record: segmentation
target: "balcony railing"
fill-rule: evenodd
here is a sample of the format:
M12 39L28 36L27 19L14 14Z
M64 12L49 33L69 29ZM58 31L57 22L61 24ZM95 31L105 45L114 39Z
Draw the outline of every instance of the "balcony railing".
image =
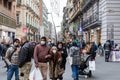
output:
M84 20L83 20L82 24L84 28L88 26L89 25L93 24L93 23L101 21L99 19L99 15L97 13L93 13L90 17Z
M94 1L96 0L83 0L83 2L81 4L82 11L88 7L90 6L88 5Z
M4 15L9 16L14 19L15 19L15 13L14 15L15 11L13 12L10 10L9 10L3 6L1 4L0 6L0 12L6 14Z
M70 10L69 16L70 18L69 22L72 22L76 17L76 15L77 17L79 13L81 8L80 4L80 0L73 0L73 6Z
M16 23L15 19L13 19L6 15L2 13L0 13L0 24L3 25L8 26L14 28L16 27Z
M21 0L17 0L17 6L21 6Z
M29 23L26 23L26 26L30 28L37 29L37 26L34 26Z

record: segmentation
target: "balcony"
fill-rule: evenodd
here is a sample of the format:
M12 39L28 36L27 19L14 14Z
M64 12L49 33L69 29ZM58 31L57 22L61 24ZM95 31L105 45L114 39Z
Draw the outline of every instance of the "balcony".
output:
M82 5L81 3L82 11L83 11L90 7L90 5L94 2L96 1L94 0L83 0Z
M83 29L91 28L96 27L100 25L101 25L101 21L99 19L99 15L97 13L93 13L90 17L84 20L83 21L82 23Z
M80 0L77 0L73 1L73 6L74 6L71 10L69 15L71 19L69 22L71 22L75 19L77 19L75 18L79 15L81 7L80 4Z
M17 0L17 7L21 6L21 0Z
M6 15L7 16L12 17L10 18L16 19L15 16L15 11L13 12L9 10L1 5L0 6L0 11L1 13Z
M0 25L4 25L9 27L14 28L16 27L16 23L15 19L13 19L6 15L2 13L0 13Z
M26 26L32 30L34 32L38 30L37 27L34 26L28 23L26 23Z

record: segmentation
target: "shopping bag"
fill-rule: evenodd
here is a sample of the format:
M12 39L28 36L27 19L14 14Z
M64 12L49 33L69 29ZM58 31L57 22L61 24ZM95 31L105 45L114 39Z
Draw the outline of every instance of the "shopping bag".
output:
M89 61L89 70L95 71L95 61Z
M40 68L36 68L30 73L29 80L43 80L43 78L40 70L38 69Z
M116 61L120 61L120 55L119 51L116 51L115 57L116 59Z
M112 61L116 61L116 52L114 51L112 51Z
M72 64L72 60L73 58L69 56L68 57L68 61L71 66Z

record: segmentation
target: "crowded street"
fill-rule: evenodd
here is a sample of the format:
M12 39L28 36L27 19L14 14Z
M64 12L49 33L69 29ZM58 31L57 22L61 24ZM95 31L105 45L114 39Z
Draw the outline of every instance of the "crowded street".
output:
M83 76L79 76L79 80L119 80L120 78L119 74L120 70L119 68L120 66L120 62L110 62L106 63L104 60L104 57L97 57L96 60L96 69L97 70L93 71L93 76L91 78L87 78L87 79ZM72 75L71 70L69 63L67 63L66 67L66 71L65 71L64 75L63 79L64 78L63 80L73 80L71 76ZM1 79L0 80L6 80L6 75L7 73L5 68L3 68L4 66L4 64L1 60L0 62L0 77ZM49 78L46 80L51 80ZM14 79L15 78L11 79L14 80Z
M120 40L120 0L0 0L0 80L120 80Z

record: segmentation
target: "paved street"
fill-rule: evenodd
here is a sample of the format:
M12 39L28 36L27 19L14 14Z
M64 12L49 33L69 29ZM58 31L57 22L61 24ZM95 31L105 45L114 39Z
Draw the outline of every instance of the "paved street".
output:
M82 76L81 75L79 80L119 80L120 78L119 74L120 70L119 67L120 69L120 63L118 62L110 62L108 63L104 62L104 58L102 57L97 57L96 64L96 71L93 72L93 77L91 78L86 79ZM0 80L6 80L6 71L3 67L4 65L2 61L0 61L0 77L1 79ZM71 70L69 64L67 64L66 71L64 75L64 80L72 80L71 75ZM13 78L12 80L14 80Z

